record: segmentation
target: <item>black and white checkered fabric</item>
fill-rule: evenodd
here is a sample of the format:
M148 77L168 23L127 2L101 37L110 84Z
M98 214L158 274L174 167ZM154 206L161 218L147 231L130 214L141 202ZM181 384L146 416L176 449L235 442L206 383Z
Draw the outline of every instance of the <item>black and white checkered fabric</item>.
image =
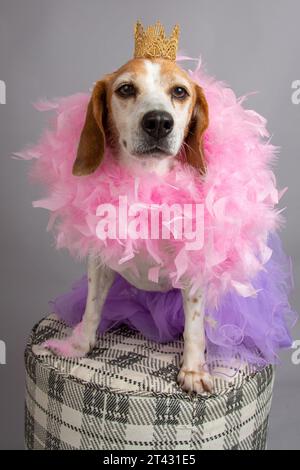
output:
M60 338L69 334L69 329L53 315L43 320L34 328L25 352L26 372L26 401L25 440L27 449L135 449L158 450L235 449L264 449L266 445L267 422L271 404L274 375L273 367L268 367L257 373L246 370L222 369L216 364L215 371L215 394L211 396L191 397L181 391L176 382L183 342L179 340L163 345L146 340L143 336L125 327L107 333L99 338L96 348L87 358L73 359L57 357L42 349L40 344L47 339L54 337Z

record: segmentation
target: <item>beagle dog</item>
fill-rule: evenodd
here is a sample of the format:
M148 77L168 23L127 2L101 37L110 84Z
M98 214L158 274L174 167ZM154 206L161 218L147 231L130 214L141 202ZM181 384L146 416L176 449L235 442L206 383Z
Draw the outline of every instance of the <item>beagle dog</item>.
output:
M202 89L173 61L162 59L132 59L118 70L106 76L95 84L89 104L73 170L74 177L83 177L95 171L101 163L106 145L110 147L120 165L137 166L140 171L149 171L164 174L170 170L177 156L184 146L188 163L199 171L199 178L206 173L202 142L204 131L208 128L209 118L208 105ZM184 339L184 348L181 368L178 375L178 382L184 391L200 393L212 391L212 379L205 366L204 293L200 291L192 295L186 288L182 293L185 318ZM85 356L94 347L96 340L96 333L101 317L101 310L116 273L106 266L100 266L94 258L90 257L88 261L88 296L84 315L80 324L76 326L68 339L47 342L47 347L57 354L75 357ZM122 276L138 288L145 290L154 290L144 269L145 275L133 280L129 273L122 271ZM163 278L157 286L157 290L167 290Z

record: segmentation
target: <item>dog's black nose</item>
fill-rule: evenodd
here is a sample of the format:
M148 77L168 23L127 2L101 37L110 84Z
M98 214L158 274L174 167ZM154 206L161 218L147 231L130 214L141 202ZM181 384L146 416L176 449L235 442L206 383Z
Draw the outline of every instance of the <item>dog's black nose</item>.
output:
M142 122L142 127L145 132L152 137L156 138L158 140L167 136L172 130L174 125L174 121L172 117L168 112L162 111L151 111L146 113L143 117Z

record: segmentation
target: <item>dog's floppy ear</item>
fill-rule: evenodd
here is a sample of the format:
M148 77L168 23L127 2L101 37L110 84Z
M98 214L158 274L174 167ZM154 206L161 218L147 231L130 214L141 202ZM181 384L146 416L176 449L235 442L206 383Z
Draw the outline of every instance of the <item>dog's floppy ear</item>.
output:
M107 111L106 102L106 80L102 80L97 82L94 88L88 107L84 126L82 130L76 157L72 171L73 175L78 176L88 175L94 172L100 164L103 158L105 147L105 137L104 122Z
M209 108L203 90L199 85L195 84L196 100L188 132L185 141L185 150L187 162L194 167L199 170L201 174L205 174L206 166L203 148L203 134L209 124Z

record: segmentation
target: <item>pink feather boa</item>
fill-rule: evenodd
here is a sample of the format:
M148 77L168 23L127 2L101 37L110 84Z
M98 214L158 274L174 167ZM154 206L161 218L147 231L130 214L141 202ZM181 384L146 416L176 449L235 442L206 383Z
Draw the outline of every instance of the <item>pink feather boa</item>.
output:
M84 258L91 251L110 267L136 270L135 261L136 254L143 254L151 260L150 279L158 279L160 270L167 273L172 287L179 287L188 279L194 290L200 287L205 288L209 306L216 306L223 295L233 288L244 297L256 294L251 282L269 259L272 253L267 244L268 235L280 225L280 214L275 208L279 200L275 177L271 169L271 164L276 154L276 148L269 143L265 120L255 112L244 108L231 89L207 76L199 67L191 73L191 78L203 87L209 105L210 115L210 124L205 136L204 146L208 169L204 180L180 159L171 172L164 177L153 174L139 174L121 167L113 158L108 148L104 161L95 173L86 177L73 177L71 172L90 95L80 94L38 105L40 110L53 110L55 114L51 127L45 132L36 146L21 154L22 158L35 160L31 174L47 187L47 197L34 202L34 206L50 210L49 229L54 229L57 248L67 247L72 253ZM118 206L119 195L127 195L128 203L159 204L180 204L195 203L204 205L204 248L194 251L187 251L184 240L134 240L128 235L127 240L100 240L95 233L99 218L96 214L98 205L108 203Z

